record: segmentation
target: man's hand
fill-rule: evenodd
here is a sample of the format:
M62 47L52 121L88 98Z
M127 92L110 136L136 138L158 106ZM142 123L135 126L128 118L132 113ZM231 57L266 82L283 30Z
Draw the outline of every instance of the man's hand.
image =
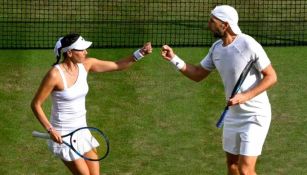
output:
M164 59L168 61L170 61L175 57L175 53L174 53L172 48L167 45L164 45L163 47L162 45L162 49L161 54Z

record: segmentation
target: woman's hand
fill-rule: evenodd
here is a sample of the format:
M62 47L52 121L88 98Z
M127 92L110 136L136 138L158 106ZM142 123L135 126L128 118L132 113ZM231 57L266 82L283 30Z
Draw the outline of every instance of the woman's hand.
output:
M140 50L141 54L145 56L146 55L152 53L153 47L152 49L151 42L148 42L143 45L143 46Z
M63 143L61 135L53 128L48 131L50 135L50 138L55 142L61 144Z

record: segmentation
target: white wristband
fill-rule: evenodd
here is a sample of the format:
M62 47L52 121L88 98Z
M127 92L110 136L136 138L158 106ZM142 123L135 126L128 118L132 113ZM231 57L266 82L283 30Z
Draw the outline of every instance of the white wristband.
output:
M180 70L187 64L185 62L176 55L170 60L171 63L175 65L178 70Z
M144 56L140 51L142 49L140 49L136 50L133 54L133 58L134 56L135 61L137 61L141 60Z

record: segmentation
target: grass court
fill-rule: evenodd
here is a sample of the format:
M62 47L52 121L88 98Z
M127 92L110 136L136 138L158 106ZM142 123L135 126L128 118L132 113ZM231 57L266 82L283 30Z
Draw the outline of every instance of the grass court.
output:
M109 157L101 162L101 172L105 175L217 175L226 174L225 156L221 144L221 129L216 129L215 124L225 106L223 87L218 73L214 72L204 81L196 83L184 77L169 63L163 60L160 54L160 48L155 48L154 52L126 71L97 74L89 74L88 79L90 89L87 99L87 111L88 125L100 128L107 134L110 140L111 150ZM43 77L55 60L52 49L47 50L1 50L0 55L0 107L0 174L13 175L69 174L67 169L60 160L50 153L44 140L33 138L30 133L34 130L44 130L30 110L30 103ZM296 175L307 174L306 162L307 154L306 133L307 111L305 98L307 94L305 87L307 83L306 72L307 63L306 47L264 47L268 54L278 75L278 82L268 93L272 106L272 124L263 150L263 154L258 161L257 172L261 175ZM89 56L107 60L116 60L132 53L136 48L120 49L89 49ZM188 63L198 64L208 51L208 48L192 47L194 48L174 48L175 52ZM50 115L50 98L44 105L45 112Z

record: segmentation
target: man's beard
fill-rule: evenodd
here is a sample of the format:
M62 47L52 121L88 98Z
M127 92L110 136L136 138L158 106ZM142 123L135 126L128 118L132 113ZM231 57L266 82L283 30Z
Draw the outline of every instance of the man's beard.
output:
M213 35L214 37L219 39L223 38L224 35L218 31L214 32Z

